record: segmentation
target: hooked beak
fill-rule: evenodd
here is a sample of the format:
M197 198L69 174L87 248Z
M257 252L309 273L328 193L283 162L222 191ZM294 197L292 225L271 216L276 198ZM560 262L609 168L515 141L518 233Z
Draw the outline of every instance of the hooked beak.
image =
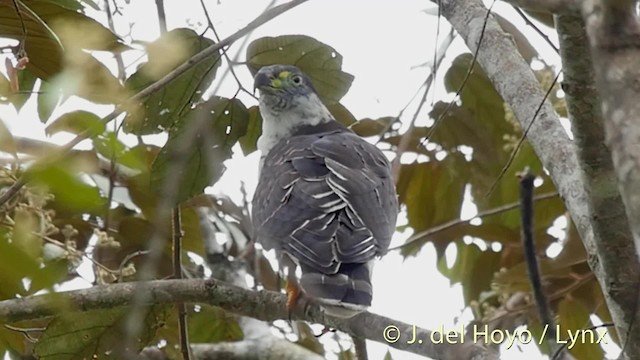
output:
M260 90L262 92L266 91L269 92L269 90L273 90L272 85L272 76L271 76L265 72L261 71L259 71L256 75L254 79L254 94L256 89Z

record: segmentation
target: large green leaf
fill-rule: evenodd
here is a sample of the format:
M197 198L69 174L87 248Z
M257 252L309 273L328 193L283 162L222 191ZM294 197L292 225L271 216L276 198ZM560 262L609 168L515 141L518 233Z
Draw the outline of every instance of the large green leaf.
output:
M122 345L124 324L128 319L128 308L119 307L111 309L95 310L84 312L67 312L55 318L47 327L35 347L35 352L40 359L55 360L69 360L98 358L103 359L121 359L121 354L118 350ZM146 313L143 324L142 332L134 343L138 350L142 349L153 338L158 327L162 325L167 315L165 307L157 306L144 310Z
M173 188L177 189L176 203L180 203L200 193L219 178L225 170L223 162L231 156L231 148L247 130L249 119L249 113L240 100L214 97L204 103L200 104L186 115L185 119L177 130L171 133L167 142L158 155L152 166L151 177L151 187L158 194L166 193L166 188ZM192 129L199 123L205 123L200 129ZM202 116L206 118L206 122L201 120Z
M463 177L455 175L455 167L462 168L461 163L465 162L458 155L451 155L441 162L435 161L402 165L397 185L400 202L406 205L409 224L416 232L420 232L453 219L457 219L460 213L464 192L464 185ZM402 248L401 252L404 256L415 255L427 239L420 241L416 241ZM457 240L453 238L447 238L442 241L434 241L438 255L442 255L448 243Z
M311 37L302 35L285 35L277 37L266 37L255 40L248 46L246 56L249 69L253 76L263 66L278 64L295 65L310 77L321 99L328 105L338 102L347 92L353 80L353 76L341 70L342 64L342 56L331 47Z
M245 155L247 155L257 150L257 139L261 136L262 132L262 118L260 114L258 106L253 106L248 109L249 117L246 133L238 139L242 150Z
M51 207L61 212L68 212L85 211L91 213L97 214L104 210L106 206L106 200L102 197L98 188L80 180L73 169L60 163L53 163L45 166L30 168L28 175L33 185L42 186L54 195L54 199L51 203Z
M127 114L125 125L125 131L139 135L158 133L172 127L188 113L194 104L198 102L213 79L220 64L220 55L214 55L196 65L170 82L161 89L143 101L140 107ZM147 50L149 61L141 66L126 82L126 86L134 92L138 92L164 76L186 61L194 55L213 44L212 40L200 36L190 29L181 28L167 32L159 39L147 46Z
M32 95L37 78L28 70L17 70L17 76L18 92L10 94L8 97L9 102L12 103L16 110L16 111L20 111L22 107L26 102Z
M25 290L23 283L24 278L33 276L39 269L39 262L24 249L8 238L9 234L3 231L3 227L0 227L0 299L14 298L17 294L24 295Z
M463 287L463 292L465 303L468 304L473 300L477 300L483 291L489 291L491 287L491 280L493 275L500 267L500 260L501 254L490 250L483 251L474 244L464 244L463 240L459 240L454 243L457 249L457 254L454 264L450 267L447 266L445 257L441 257L438 262L438 268L441 273L449 278L452 284L460 282Z
M56 86L51 85L48 81L41 81L41 84L37 100L37 109L40 120L42 123L46 123L48 121L59 102L62 96L60 89Z
M383 132L388 129L389 125L397 119L394 117L381 117L383 118L375 119L365 118L359 120L355 123L351 125L351 130L363 137L378 136L382 135Z
M128 95L121 83L104 64L96 59L91 55L80 49L71 48L67 48L65 54L63 71L55 76L51 81L52 85L61 89L65 95L77 95L95 103L106 104L117 104L126 100Z
M570 352L576 359L587 360L598 360L603 359L603 352L599 344L595 343L599 336L594 332L590 332L582 331L592 325L589 318L590 312L581 303L569 297L562 300L558 307L558 314L560 330L558 337L564 341L568 339L568 330L574 334L578 333L578 338ZM604 332L604 329L599 330ZM582 335L586 336L583 339ZM571 344L569 340L568 345Z
M46 127L45 132L48 136L63 131L78 134L88 131L90 137L92 137L102 133L105 129L106 124L96 114L83 110L79 110L67 113L62 115Z
M27 69L36 76L45 80L61 71L64 48L72 45L87 49L100 50L111 50L124 49L118 37L98 22L66 6L67 2L35 0L23 0L18 2L27 36L23 32L22 22L11 1L0 1L0 36L16 39L20 41L24 38L25 42L25 50L29 59ZM61 30L62 34L72 36L60 36L52 29Z

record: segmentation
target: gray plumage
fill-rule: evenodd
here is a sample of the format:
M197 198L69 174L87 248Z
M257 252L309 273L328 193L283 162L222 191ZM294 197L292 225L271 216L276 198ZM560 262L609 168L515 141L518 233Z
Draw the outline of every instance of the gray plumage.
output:
M256 239L265 249L276 249L280 256L288 256L302 269L300 285L307 295L334 306L327 307L327 311L339 316L350 316L370 306L372 297L371 276L373 261L387 251L395 226L398 209L397 199L389 163L381 151L336 121L317 96L309 79L297 67L276 65L262 68L255 77L255 86L260 89L260 108L263 119L263 133L257 145L262 152L260 176L252 206L252 218Z

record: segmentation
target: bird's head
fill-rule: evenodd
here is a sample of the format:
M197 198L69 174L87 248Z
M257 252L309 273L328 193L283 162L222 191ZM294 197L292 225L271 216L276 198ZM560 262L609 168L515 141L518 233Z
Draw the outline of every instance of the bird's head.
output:
M263 119L263 132L257 147L265 153L278 141L291 135L298 127L308 125L316 125L334 120L332 115L322 102L317 94L309 77L298 68L290 65L269 65L261 68L254 77L254 88L260 91L259 102L260 112Z
M319 98L310 78L295 66L289 65L269 65L261 68L254 77L254 88L260 90L260 107L264 117L270 114L277 115L286 112L292 111L297 112L299 117L303 119L307 117L326 112L325 108Z
M309 77L298 68L291 65L271 65L262 67L255 76L254 81L254 88L260 90L260 98L269 101L280 103L284 102L290 104L298 97L308 97L312 94L317 94Z

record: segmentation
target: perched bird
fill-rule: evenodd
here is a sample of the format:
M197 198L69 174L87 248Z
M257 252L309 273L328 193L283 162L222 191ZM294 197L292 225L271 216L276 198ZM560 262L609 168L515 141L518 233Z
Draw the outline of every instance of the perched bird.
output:
M296 66L274 65L261 68L255 76L254 85L260 91L259 106L263 122L258 147L261 153L259 182L252 203L252 219L256 241L268 250L275 248L281 262L288 265L287 283L288 305L290 311L295 305L299 288L309 297L318 301L330 316L351 317L371 305L372 293L371 277L374 261L386 252L395 229L398 207L397 198L389 162L382 152L337 121L321 101L309 78ZM294 269L296 265L302 269L298 284Z

